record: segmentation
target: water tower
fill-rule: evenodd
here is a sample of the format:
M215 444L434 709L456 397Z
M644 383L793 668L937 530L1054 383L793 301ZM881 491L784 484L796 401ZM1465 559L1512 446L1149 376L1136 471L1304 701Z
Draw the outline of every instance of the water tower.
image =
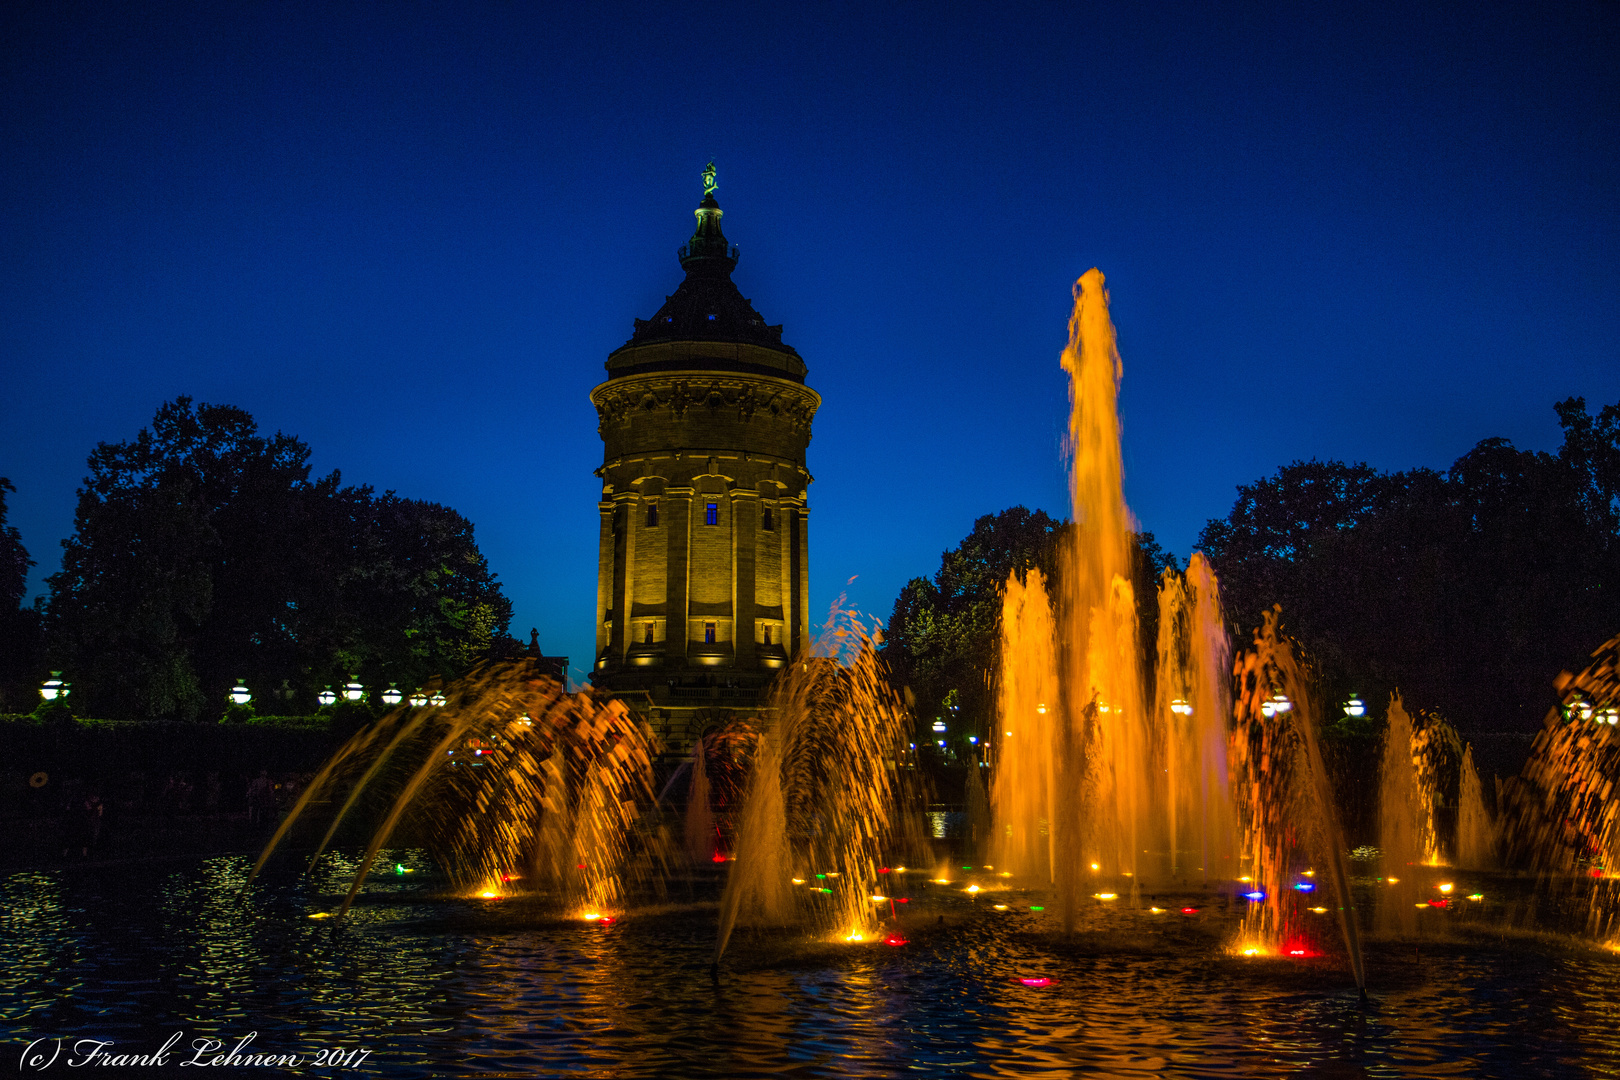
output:
M651 319L637 319L631 339L607 357L607 380L591 391L604 444L600 522L594 684L613 692L649 720L674 751L685 747L704 730L735 716L756 714L767 682L808 647L808 520L806 451L820 395L805 385L806 364L782 338L782 326L768 325L731 279L739 254L723 235L712 162L706 171L695 232L678 253L685 278Z

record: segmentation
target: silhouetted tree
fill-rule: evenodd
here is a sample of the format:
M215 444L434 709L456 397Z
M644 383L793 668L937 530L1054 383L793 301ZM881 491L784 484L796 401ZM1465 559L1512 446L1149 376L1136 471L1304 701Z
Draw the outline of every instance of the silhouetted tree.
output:
M957 547L942 554L940 567L932 579L916 577L901 590L886 628L883 652L897 681L913 690L921 744L932 721L954 705L954 716L965 724L961 730L984 732L993 710L992 680L998 660L1002 596L1009 574L1038 567L1052 580L1060 573L1059 548L1069 524L1019 506L977 519L971 532ZM1133 576L1146 653L1151 653L1157 616L1156 585L1159 574L1174 563L1149 532L1133 535Z
M1411 707L1437 709L1464 727L1534 726L1551 702L1550 680L1620 628L1620 406L1606 406L1594 419L1578 397L1556 406L1566 439L1558 455L1520 451L1503 439L1484 439L1443 474L1424 469L1385 475L1364 464L1294 462L1270 478L1242 487L1231 514L1208 524L1198 542L1217 568L1231 625L1244 638L1271 604L1280 602L1289 631L1310 651L1332 695L1358 692L1375 705L1398 687Z
M277 691L288 708L311 706L314 689L352 674L410 685L428 675L463 668L496 636L504 636L511 609L473 541L471 525L451 509L342 485L338 472L311 481L308 446L288 435L261 436L250 414L230 406L197 405L184 396L160 408L152 424L129 443L100 444L92 454L61 571L51 577L47 620L50 648L75 684L75 707L84 715L213 719L234 679L246 676L267 712Z
M23 544L18 529L7 524L6 494L16 490L8 479L0 476L0 712L30 710L37 701L36 690L41 673L41 652L38 614L22 605L29 568L34 564Z

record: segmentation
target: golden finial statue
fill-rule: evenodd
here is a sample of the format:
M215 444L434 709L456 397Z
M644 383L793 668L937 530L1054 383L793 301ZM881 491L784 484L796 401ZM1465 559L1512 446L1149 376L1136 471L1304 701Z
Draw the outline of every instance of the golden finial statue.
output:
M707 164L702 174L704 185L704 197L709 198L717 188L716 177L716 170L713 160Z

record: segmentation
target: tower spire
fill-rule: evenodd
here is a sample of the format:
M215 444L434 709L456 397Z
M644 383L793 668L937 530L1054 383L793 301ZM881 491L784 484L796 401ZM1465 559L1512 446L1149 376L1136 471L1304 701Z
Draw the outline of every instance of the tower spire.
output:
M679 259L683 268L689 273L729 275L736 265L738 254L736 247L726 240L721 227L722 212L714 196L717 187L715 166L712 160L703 171L703 198L695 213L697 224L693 236L679 251Z

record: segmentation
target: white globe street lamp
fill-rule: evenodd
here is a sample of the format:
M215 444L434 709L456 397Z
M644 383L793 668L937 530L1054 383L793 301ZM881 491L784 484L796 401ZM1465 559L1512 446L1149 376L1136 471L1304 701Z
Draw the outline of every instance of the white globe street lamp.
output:
M382 693L381 699L387 706L395 706L401 702L403 695L397 688L396 684L391 682L387 690Z
M60 677L62 673L58 671L53 671L50 678L43 683L40 690L41 697L47 701L55 700L59 697L65 697L68 692L68 685L62 681Z
M228 696L232 703L238 705L245 705L250 703L252 699L251 692L245 685L245 680L239 678L236 685L229 692Z
M337 701L337 696L328 684L317 696L318 703L323 707L332 705Z

